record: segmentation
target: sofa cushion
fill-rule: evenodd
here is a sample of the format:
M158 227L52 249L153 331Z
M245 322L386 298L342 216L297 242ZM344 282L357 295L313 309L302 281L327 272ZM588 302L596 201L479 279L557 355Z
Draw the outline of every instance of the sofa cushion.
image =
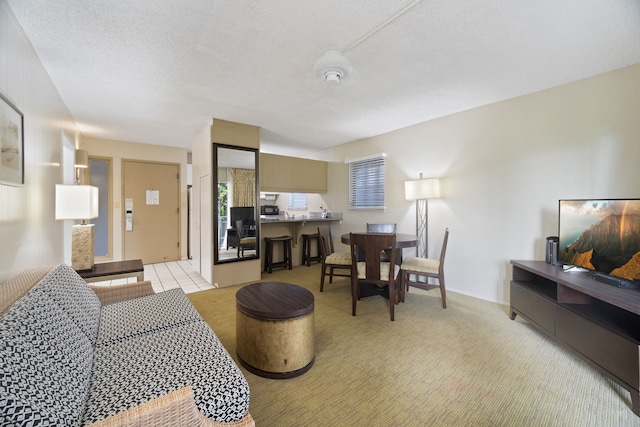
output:
M75 426L80 424L88 389L92 365L92 345L86 335L65 313L40 282L6 311L0 318L0 407L0 425L36 425L40 426L59 425Z
M249 403L249 387L242 373L205 321L196 321L171 328L129 338L121 342L114 342L96 349L94 366L84 419L84 423L91 423L118 413L185 386L193 386L197 407L206 416L216 421L225 422L238 421L248 413Z
M60 264L52 269L48 275L44 277L38 285L43 287L44 289L87 336L93 344L95 344L99 328L102 306L97 296L85 281L80 277L76 271L66 264Z
M155 294L107 304L102 307L100 328L97 341L97 346L102 346L155 331L169 328L186 323L203 320L200 315L181 289L177 288Z

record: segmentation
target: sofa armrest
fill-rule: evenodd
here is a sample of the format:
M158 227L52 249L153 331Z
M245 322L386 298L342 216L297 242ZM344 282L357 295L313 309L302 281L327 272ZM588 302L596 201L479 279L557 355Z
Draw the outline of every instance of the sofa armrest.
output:
M123 426L132 427L163 426L184 426L241 427L255 427L255 423L249 413L238 422L226 423L216 422L205 417L198 409L195 402L192 388L188 386L175 391L103 420L89 425L93 427Z
M140 282L130 283L119 285L106 286L96 285L88 285L97 295L102 305L110 303L129 299L153 294L155 293L152 286L151 281L142 281Z
M37 267L35 268L30 268L23 271L16 276L0 284L0 314L1 314L33 287L36 284L51 270L51 267Z

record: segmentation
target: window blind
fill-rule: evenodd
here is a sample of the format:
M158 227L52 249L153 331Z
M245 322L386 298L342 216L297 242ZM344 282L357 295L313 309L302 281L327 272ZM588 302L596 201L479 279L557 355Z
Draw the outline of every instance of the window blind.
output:
M349 161L349 207L352 209L384 209L385 205L384 183L385 179L385 162L386 154L382 153L377 155Z
M291 210L307 210L307 193L289 193L288 204L288 208Z

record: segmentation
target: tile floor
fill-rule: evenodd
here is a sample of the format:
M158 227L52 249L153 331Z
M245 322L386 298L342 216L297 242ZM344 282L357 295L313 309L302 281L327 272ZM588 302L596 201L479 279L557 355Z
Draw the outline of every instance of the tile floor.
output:
M154 291L158 292L170 289L181 287L185 293L197 292L203 290L214 289L214 286L205 281L197 272L190 260L177 261L144 265L144 274L145 280L151 280ZM113 285L136 281L135 277L115 280L95 282L96 285Z

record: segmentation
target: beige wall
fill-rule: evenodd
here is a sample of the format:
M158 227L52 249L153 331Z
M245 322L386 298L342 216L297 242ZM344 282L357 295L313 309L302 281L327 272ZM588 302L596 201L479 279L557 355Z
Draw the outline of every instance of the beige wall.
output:
M254 126L214 119L211 130L212 142L259 149L260 144L259 133L259 128ZM253 281L260 280L261 276L261 264L260 259L259 259L213 265L212 270L212 283L221 287ZM213 251L213 244L210 246Z
M575 83L419 124L387 134L350 143L318 153L314 158L330 161L328 177L328 193L321 196L329 210L345 213L343 224L334 226L334 234L363 229L366 222L398 222L400 232L413 232L415 204L404 200L403 182L419 175L442 177L442 198L430 202L430 252L436 255L445 226L451 230L446 269L448 288L493 301L508 301L509 259L543 259L544 237L557 234L557 199L602 197L611 198L640 197L640 169L637 165L640 154L640 119L640 64ZM54 184L61 181L61 149L63 131L74 143L79 144L79 134L67 109L38 59L8 11L4 1L0 0L0 91L21 109L25 116L25 186L0 186L0 281L25 268L63 262L63 224L54 220ZM387 210L373 212L352 212L347 209L347 168L343 160L379 152L388 152L387 187ZM211 174L211 134L208 125L192 141L194 189ZM210 196L194 193L194 245L202 246L199 234L210 235L210 221L199 217L200 203L206 204L202 212L210 212ZM193 256L210 279L211 251L206 248ZM102 151L86 141L90 154L101 155ZM122 246L114 241L114 250ZM114 179L121 174L114 170Z
M333 162L329 167L329 192L322 196L330 210L344 212L343 225L334 228L334 234L363 229L366 222L398 222L400 232L413 232L415 228L415 203L404 200L404 180L417 179L420 171L427 177L442 177L442 198L429 201L429 247L431 256L437 256L445 228L451 228L445 271L449 289L493 301L507 302L512 259L543 259L545 237L557 234L557 203L564 198L640 198L640 119L640 64L582 81L415 125L379 136L350 143L319 153L316 158ZM347 207L347 167L343 160L380 152L387 152L386 211L349 211Z
M25 120L25 186L0 186L0 280L7 279L27 267L57 264L64 261L64 233L63 222L54 220L54 184L62 182L62 149L63 133L76 147L87 149L90 155L112 157L113 192L112 197L115 203L113 209L113 259L121 259L122 255L121 190L121 169L122 159L138 159L181 164L181 257L186 258L187 219L186 176L187 153L185 149L94 139L82 139L73 119L41 64L2 0L0 4L0 50L2 57L0 64L0 92L11 100L23 112Z
M180 163L180 209L181 215L180 224L181 259L187 259L187 215L188 211L187 200L187 149L138 143L88 138L83 138L81 142L81 148L86 149L90 156L111 157L113 183L112 188L112 195L113 204L111 213L113 221L112 227L113 249L113 260L122 260L123 246L122 165L123 160L140 160L165 163Z
M445 228L449 226L451 234L446 265L447 285L449 289L497 302L509 302L510 259L543 259L545 237L557 234L557 202L564 198L615 198L640 197L640 169L636 166L640 153L640 122L636 119L640 106L640 65L548 90L415 125L382 135L353 142L318 153L313 158L329 161L328 192L320 196L319 203L334 212L344 212L344 222L333 225L334 241L339 244L338 235L354 230L363 230L365 222L397 222L400 232L415 232L415 203L404 200L404 180L416 179L421 172L427 177L442 177L442 198L429 201L430 254L437 257ZM387 152L386 207L385 211L349 211L347 205L348 170L344 160L380 152ZM202 138L194 148L194 176L210 176L210 142ZM413 254L413 250L405 250L406 257Z
M261 276L260 260L252 260L213 265L213 248L212 235L213 231L212 188L213 181L212 172L212 141L219 143L254 148L259 148L259 128L249 125L213 119L208 138L204 138L204 131L198 136L192 145L193 161L193 203L194 222L197 245L193 245L193 262L203 278L211 283L221 287L258 280Z
M62 141L64 132L70 141L77 145L79 133L69 112L34 51L9 11L4 1L0 1L0 92L19 108L24 115L25 148L24 152L25 182L23 186L0 185L0 282L28 267L50 265L63 262L63 221L54 220L54 200L55 184L62 182Z

